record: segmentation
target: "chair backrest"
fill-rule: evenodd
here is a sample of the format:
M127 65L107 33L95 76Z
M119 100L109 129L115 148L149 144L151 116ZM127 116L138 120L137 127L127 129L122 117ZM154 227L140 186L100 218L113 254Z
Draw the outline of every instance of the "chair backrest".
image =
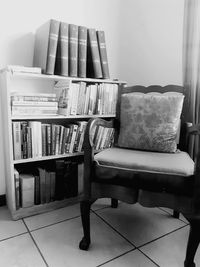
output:
M179 148L184 151L188 150L187 149L186 144L186 126L187 116L188 102L188 98L185 90L184 87L176 85L169 85L165 86L153 85L147 87L138 85L135 86L123 87L120 89L118 102L117 109L116 123L115 124L118 129L119 129L120 125L120 107L121 95L129 93L138 92L146 93L153 92L165 93L166 92L177 92L182 93L185 95L182 113L181 116L181 123L180 138L178 148ZM117 134L118 135L119 131Z

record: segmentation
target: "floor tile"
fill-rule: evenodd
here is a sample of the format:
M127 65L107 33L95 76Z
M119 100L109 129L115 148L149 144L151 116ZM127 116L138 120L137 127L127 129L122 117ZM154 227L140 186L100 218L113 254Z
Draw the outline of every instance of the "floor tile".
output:
M0 262L0 266L11 267L45 267L46 265L43 260L34 243L29 234L24 234L19 236L11 238L7 240L0 242L0 249L1 253Z
M50 267L73 267L77 266L86 267L94 267L134 248L124 239L103 222L103 221L94 214L91 214L91 231L92 243L90 247L89 251L81 251L78 247L79 242L82 237L82 227L80 217L37 230L32 232L32 234L37 244L45 258Z
M172 215L173 215L173 210L168 208L162 207L160 207L160 209L169 213ZM187 219L180 213L179 219L182 220L188 224L189 223Z
M63 221L64 220L72 218L80 215L80 209L79 204L75 204L75 205L68 206L63 208L57 209L53 211L44 213L42 214L36 215L29 217L25 218L24 220L29 230L33 230L46 226Z
M129 205L122 202L117 209L107 208L109 209L104 209L96 211L97 215L98 214L124 236L136 246L139 246L144 244L163 235L181 227L185 225L185 223L179 220L175 219L165 212L157 208L145 208L137 204L133 205Z
M159 266L164 267L183 267L183 263L184 261L187 242L188 237L189 233L189 226L187 226L166 236L153 242L146 245L140 248L143 252L154 260ZM197 267L200 266L200 249L198 249L197 254L195 259Z
M27 230L22 220L13 221L15 220L13 220L9 211L7 207L5 206L1 207L0 208L0 240L4 239L21 234L27 232Z
M91 207L92 210L96 210L101 209L107 207L111 207L111 199L109 198L100 198L102 199L98 199Z
M141 267L154 267L158 266L156 265L139 251L138 250L134 250L118 258L107 263L102 266L105 267Z

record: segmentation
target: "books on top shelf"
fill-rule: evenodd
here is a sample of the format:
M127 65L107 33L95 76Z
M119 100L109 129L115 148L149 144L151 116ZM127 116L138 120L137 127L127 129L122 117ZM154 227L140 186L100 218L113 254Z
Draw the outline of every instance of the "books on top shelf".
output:
M56 57L55 70L55 74L64 76L68 76L69 74L69 67L68 69L69 61L68 55L69 43L69 39L68 35L69 29L69 24L64 22L60 22L59 32L58 39Z
M72 24L66 22L50 19L36 30L35 39L35 44L33 65L42 69L42 73L49 74L55 74L65 76L87 78L100 78L107 79L110 77L109 72L108 62L105 39L105 32L80 25Z
M35 44L34 51L33 66L35 67L39 67L41 68L43 73L52 75L54 73L56 57L57 45L58 41L59 29L60 22L56 20L52 19L50 19L36 30L35 37Z
M7 70L13 72L28 73L37 74L41 74L42 71L41 68L37 67L30 67L19 65L8 65L6 69Z

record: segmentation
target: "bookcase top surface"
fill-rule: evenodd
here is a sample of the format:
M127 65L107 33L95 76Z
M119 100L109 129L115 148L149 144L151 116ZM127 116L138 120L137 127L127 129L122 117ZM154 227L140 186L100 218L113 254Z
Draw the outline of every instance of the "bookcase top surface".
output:
M6 68L0 70L0 73L6 73L14 77L28 78L31 79L43 79L55 81L68 80L76 82L82 82L95 83L107 83L122 84L126 85L127 84L125 81L121 81L116 79L103 79L89 78L71 77L62 76L56 75L51 75L34 73L24 72L13 71Z

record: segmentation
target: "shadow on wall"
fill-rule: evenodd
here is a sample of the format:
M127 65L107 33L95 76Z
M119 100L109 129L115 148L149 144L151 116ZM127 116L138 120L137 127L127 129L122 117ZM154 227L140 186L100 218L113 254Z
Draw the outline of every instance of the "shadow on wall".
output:
M4 66L9 65L19 65L30 66L31 68L33 61L34 45L35 35L32 33L27 33L27 34L19 36L19 35L16 36L12 35L10 39L8 39L6 47L6 53L5 62Z

